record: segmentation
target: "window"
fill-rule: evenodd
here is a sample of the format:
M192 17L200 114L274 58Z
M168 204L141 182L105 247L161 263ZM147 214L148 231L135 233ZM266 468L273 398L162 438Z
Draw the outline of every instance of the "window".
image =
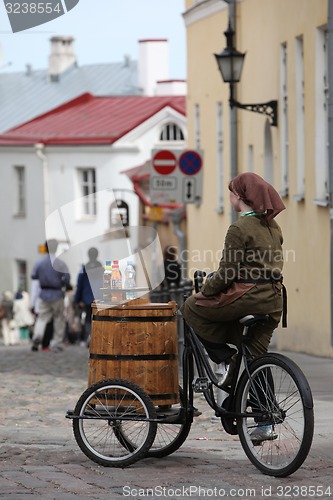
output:
M281 97L280 102L282 103L281 122L281 176L282 174L281 183L281 190L280 192L281 196L287 196L289 189L289 153L288 120L288 99L287 76L287 46L285 42L281 46L281 87L280 91Z
M296 88L296 150L297 185L297 193L293 198L298 201L304 200L304 186L305 164L305 154L304 147L305 149L304 132L304 105L305 100L304 93L304 65L303 42L303 37L301 36L296 38L295 51L295 66Z
M164 127L160 135L160 140L163 141L184 141L184 135L181 129L177 124L173 123L169 123L164 126Z
M224 186L224 173L223 150L223 110L222 103L218 101L217 106L217 196L217 204L216 213L223 213L224 209L224 198L223 194Z
M117 199L110 205L110 228L112 231L112 239L121 238L127 238L130 236L129 231L129 208L128 203L121 199Z
M200 107L197 103L195 106L194 115L194 120L195 120L194 124L195 130L195 145L196 149L200 149Z
M28 290L27 275L27 264L25 260L17 260L16 263L18 284L17 289L26 291Z
M274 184L273 157L273 153L272 138L271 127L269 121L270 120L266 120L264 132L264 176L265 180L271 184Z
M26 185L25 166L15 166L16 188L16 198L15 215L21 217L26 215Z
M116 201L111 204L110 211L110 227L120 227L121 225L125 227L129 226L129 207L127 203L121 199L117 199Z
M95 168L78 168L79 176L79 184L81 192L81 197L83 197L82 208L82 215L87 216L95 216L97 212L96 207L96 172Z
M247 170L250 172L254 172L254 152L253 145L251 144L248 145L247 154Z
M327 64L327 30L322 28L317 30L316 48L315 91L316 120L315 141L315 151L316 191L316 199L314 200L316 204L326 206L328 205L328 91Z

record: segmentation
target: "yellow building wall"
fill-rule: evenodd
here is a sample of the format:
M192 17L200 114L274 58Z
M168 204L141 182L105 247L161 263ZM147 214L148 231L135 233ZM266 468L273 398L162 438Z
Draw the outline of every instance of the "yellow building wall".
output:
M195 147L195 107L198 103L200 107L200 145L204 152L204 167L203 202L199 207L189 206L187 210L188 218L187 224L188 232L189 263L188 267L192 274L195 269L215 270L220 258L225 234L229 220L217 213L216 208L218 204L217 198L216 139L216 108L218 100L223 102L223 114L228 113L227 100L227 88L223 88L213 53L220 50L224 42L223 29L227 21L228 10L224 7L221 11L205 19L187 27L188 87L187 112L188 122L188 141L189 147ZM225 166L229 163L228 152L224 159ZM230 212L229 203L227 199L227 205L225 209ZM224 133L224 141L228 140ZM218 25L221 29L216 29Z
M316 198L315 189L315 57L316 29L327 24L327 0L243 0L236 3L237 49L246 53L241 81L237 86L237 99L243 103L258 103L278 98L281 118L280 80L281 76L281 44L286 43L288 48L287 71L288 104L289 182L289 194L282 197L287 209L276 218L283 230L285 257L284 277L288 292L288 329L279 328L276 337L278 348L332 357L330 305L330 235L329 208L316 206L312 201ZM229 86L222 81L213 54L222 50L227 45L223 34L228 24L228 6L219 0L221 8L210 15L194 21L193 12L202 9L204 2L187 0L185 19L187 23L188 90L187 113L188 119L189 147L195 147L195 104L200 106L200 145L204 152L204 178L203 201L200 207L188 206L188 221L189 269L201 268L216 269L231 214L227 185L230 179L230 163ZM292 196L297 194L296 163L296 128L297 120L295 104L295 36L304 36L305 124L305 199L297 202ZM248 167L248 146L253 145L254 172L264 176L265 129L267 118L263 115L240 109L237 113L238 123L238 172L246 171ZM223 102L223 135L224 193L225 205L223 214L217 214L217 156L216 107L218 100ZM281 191L281 128L271 127L273 151L274 183L277 190Z

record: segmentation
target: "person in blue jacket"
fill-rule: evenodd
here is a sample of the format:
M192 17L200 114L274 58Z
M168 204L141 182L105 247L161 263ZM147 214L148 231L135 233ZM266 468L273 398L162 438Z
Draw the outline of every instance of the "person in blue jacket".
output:
M64 303L64 296L65 290L70 282L70 276L69 271L65 262L55 256L59 242L55 239L49 239L45 244L47 255L34 266L31 277L32 280L38 280L40 288L38 311L38 315L34 327L32 351L37 351L42 341L47 324L53 319L53 338L50 344L51 350L55 352L63 350L63 342L65 330Z
M88 263L82 266L82 269L78 276L76 290L74 298L74 303L78 305L85 313L85 317L81 334L80 342L83 345L89 342L91 330L92 303L95 299L99 299L99 293L102 286L104 269L101 263L97 259L98 255L98 251L94 246L88 250L88 255L89 259Z

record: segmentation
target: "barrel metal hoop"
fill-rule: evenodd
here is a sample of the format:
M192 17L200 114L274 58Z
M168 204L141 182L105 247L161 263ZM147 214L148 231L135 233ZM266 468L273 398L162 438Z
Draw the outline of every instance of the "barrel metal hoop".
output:
M164 323L165 322L172 322L175 320L175 316L126 316L123 317L117 316L93 315L92 318L93 321L104 321L121 323L136 322L140 323L141 322L148 322L153 323L160 322Z
M108 354L102 354L90 353L90 359L99 360L129 360L133 361L154 360L175 360L179 357L175 354L148 354L138 355Z
M148 393L150 398L153 400L162 400L177 399L179 396L179 394L174 393L166 394L168 393L158 394L152 394Z

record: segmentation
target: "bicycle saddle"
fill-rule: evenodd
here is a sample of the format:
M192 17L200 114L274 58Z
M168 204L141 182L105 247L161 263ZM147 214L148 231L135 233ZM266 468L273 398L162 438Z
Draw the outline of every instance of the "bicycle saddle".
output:
M251 326L257 323L264 322L268 321L269 317L269 315L268 314L264 315L252 314L250 314L243 317L239 319L240 324L244 325L245 326Z

